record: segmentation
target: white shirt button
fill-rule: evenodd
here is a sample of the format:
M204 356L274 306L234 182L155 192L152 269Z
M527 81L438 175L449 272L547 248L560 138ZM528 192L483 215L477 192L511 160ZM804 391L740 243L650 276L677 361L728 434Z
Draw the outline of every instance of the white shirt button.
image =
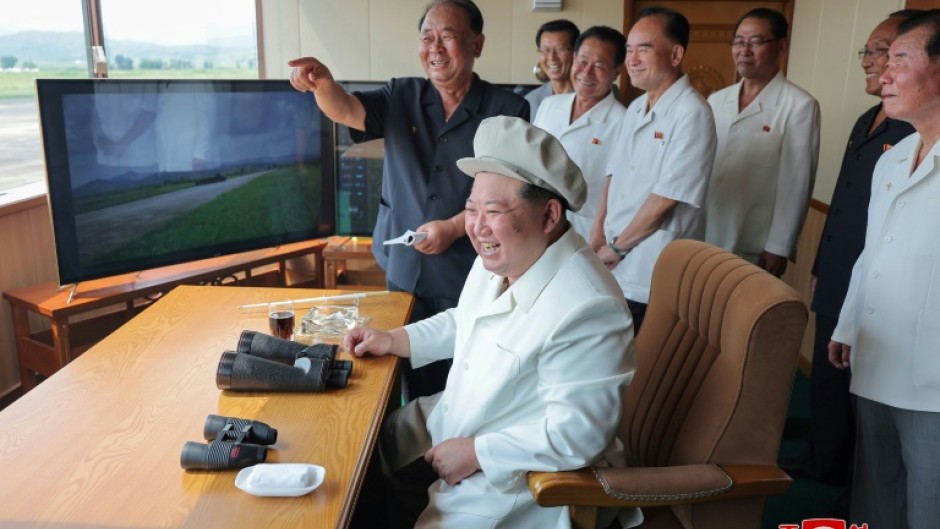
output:
M888 243L890 243L893 241L893 237L889 235L887 235L884 237L884 241Z
M869 305L866 307L866 311L868 314L872 314L875 312L875 308L873 306Z

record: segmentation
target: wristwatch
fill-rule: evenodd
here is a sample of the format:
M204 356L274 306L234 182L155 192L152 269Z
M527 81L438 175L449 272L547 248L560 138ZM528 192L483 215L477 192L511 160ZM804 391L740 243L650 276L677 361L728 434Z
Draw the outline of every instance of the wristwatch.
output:
M632 248L628 249L621 249L615 245L616 236L607 242L607 247L615 253L622 258L626 256L630 252Z

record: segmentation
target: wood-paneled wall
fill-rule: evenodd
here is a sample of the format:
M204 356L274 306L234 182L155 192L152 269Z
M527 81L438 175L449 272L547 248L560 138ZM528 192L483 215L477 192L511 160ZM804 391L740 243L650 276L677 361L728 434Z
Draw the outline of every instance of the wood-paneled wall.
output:
M0 252L0 287L5 291L55 280L56 276L51 221L45 195L0 210L0 240L3 248ZM0 303L0 398L19 386L19 368L17 363L15 341L9 304L4 301ZM46 323L37 318L33 323L39 329Z
M796 259L796 263L790 263L782 279L794 288L802 297L809 308L812 299L811 286L811 273L828 209L826 204L813 200L809 209L798 241ZM813 339L815 331L815 315L811 312L806 332L801 349L800 367L807 376L810 372L813 349Z

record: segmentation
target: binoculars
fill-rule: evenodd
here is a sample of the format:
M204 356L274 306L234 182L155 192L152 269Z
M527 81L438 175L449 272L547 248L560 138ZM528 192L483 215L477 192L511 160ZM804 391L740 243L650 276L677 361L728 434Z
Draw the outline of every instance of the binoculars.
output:
M352 368L352 361L335 360L338 345L322 344L307 345L278 338L257 331L243 331L235 351L225 351L220 360L217 371L216 381L218 389L238 391L307 391L314 392L346 387Z
M241 468L264 462L267 454L267 445L275 444L277 437L277 430L262 422L215 415L209 415L204 423L203 434L208 443L186 442L181 453L181 467L190 470L221 470Z

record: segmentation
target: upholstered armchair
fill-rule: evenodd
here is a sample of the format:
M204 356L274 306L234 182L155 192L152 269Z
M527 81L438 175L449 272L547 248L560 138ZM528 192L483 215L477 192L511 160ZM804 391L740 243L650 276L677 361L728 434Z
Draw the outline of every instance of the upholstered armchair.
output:
M794 290L768 273L730 253L699 241L679 240L666 247L656 264L646 318L637 337L637 371L625 394L619 436L625 447L627 468L594 468L558 473L530 472L527 481L540 506L570 505L576 528L595 528L596 507L643 507L645 522L641 527L710 528L759 528L766 496L786 492L793 480L775 465L800 347L808 316L805 304Z

